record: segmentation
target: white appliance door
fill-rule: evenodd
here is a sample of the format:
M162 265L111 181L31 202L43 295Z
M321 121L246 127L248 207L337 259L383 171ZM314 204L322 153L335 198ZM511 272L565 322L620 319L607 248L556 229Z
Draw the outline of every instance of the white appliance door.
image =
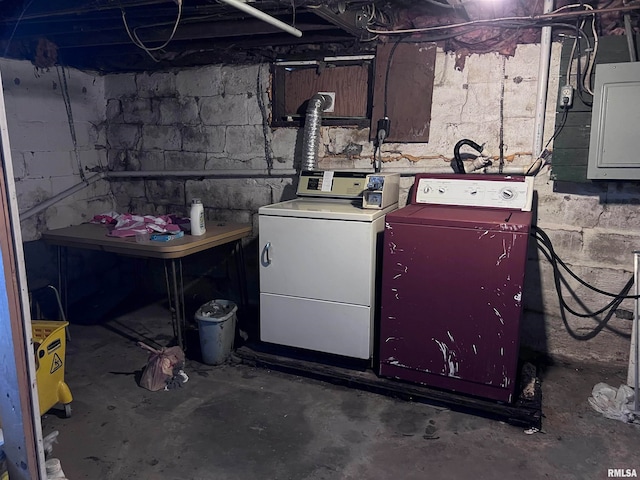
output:
M372 350L371 309L363 306L260 293L260 310L261 314L260 335L262 341L362 359L370 359Z
M370 222L284 217L261 215L259 219L260 261L260 292L367 306L372 306L374 288L376 231L383 228L383 218Z

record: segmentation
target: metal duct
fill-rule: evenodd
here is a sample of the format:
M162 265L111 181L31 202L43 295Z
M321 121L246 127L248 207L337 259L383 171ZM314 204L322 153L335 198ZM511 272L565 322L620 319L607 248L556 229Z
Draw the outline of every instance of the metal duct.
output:
M331 107L332 103L332 99L329 95L316 94L310 99L307 109L303 137L302 159L301 166L302 170L315 170L317 167L317 156L319 144L320 130L322 115L322 111Z

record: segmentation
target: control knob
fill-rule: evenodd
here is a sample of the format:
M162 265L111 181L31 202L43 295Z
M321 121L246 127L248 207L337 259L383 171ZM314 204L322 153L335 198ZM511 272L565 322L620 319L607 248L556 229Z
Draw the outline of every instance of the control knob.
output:
M505 200L511 200L515 197L515 193L512 189L508 188L503 188L500 193L501 197Z

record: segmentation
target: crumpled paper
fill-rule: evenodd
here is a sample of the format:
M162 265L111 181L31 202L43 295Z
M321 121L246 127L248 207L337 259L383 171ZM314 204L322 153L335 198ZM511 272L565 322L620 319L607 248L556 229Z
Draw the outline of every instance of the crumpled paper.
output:
M592 408L607 418L630 423L636 419L636 415L633 410L634 406L634 390L627 385L622 385L617 389L605 383L600 382L594 386L592 392L592 396L588 398L588 402Z

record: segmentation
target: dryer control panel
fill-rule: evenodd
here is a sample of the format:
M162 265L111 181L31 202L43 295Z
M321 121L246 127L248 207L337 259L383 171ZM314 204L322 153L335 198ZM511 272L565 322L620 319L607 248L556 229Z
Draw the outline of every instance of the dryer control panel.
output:
M297 192L298 196L309 197L342 198L357 200L362 199L362 207L370 209L383 209L398 202L399 194L399 183L400 175L396 173L376 173L341 171L302 171L299 179Z
M333 198L360 198L366 188L368 174L363 172L320 171L302 171L299 179L297 191L297 196L307 196Z
M502 175L481 176L477 175L420 174L415 177L414 192L411 203L420 204L449 205L475 207L488 207L527 211L531 211L533 196L533 177Z

